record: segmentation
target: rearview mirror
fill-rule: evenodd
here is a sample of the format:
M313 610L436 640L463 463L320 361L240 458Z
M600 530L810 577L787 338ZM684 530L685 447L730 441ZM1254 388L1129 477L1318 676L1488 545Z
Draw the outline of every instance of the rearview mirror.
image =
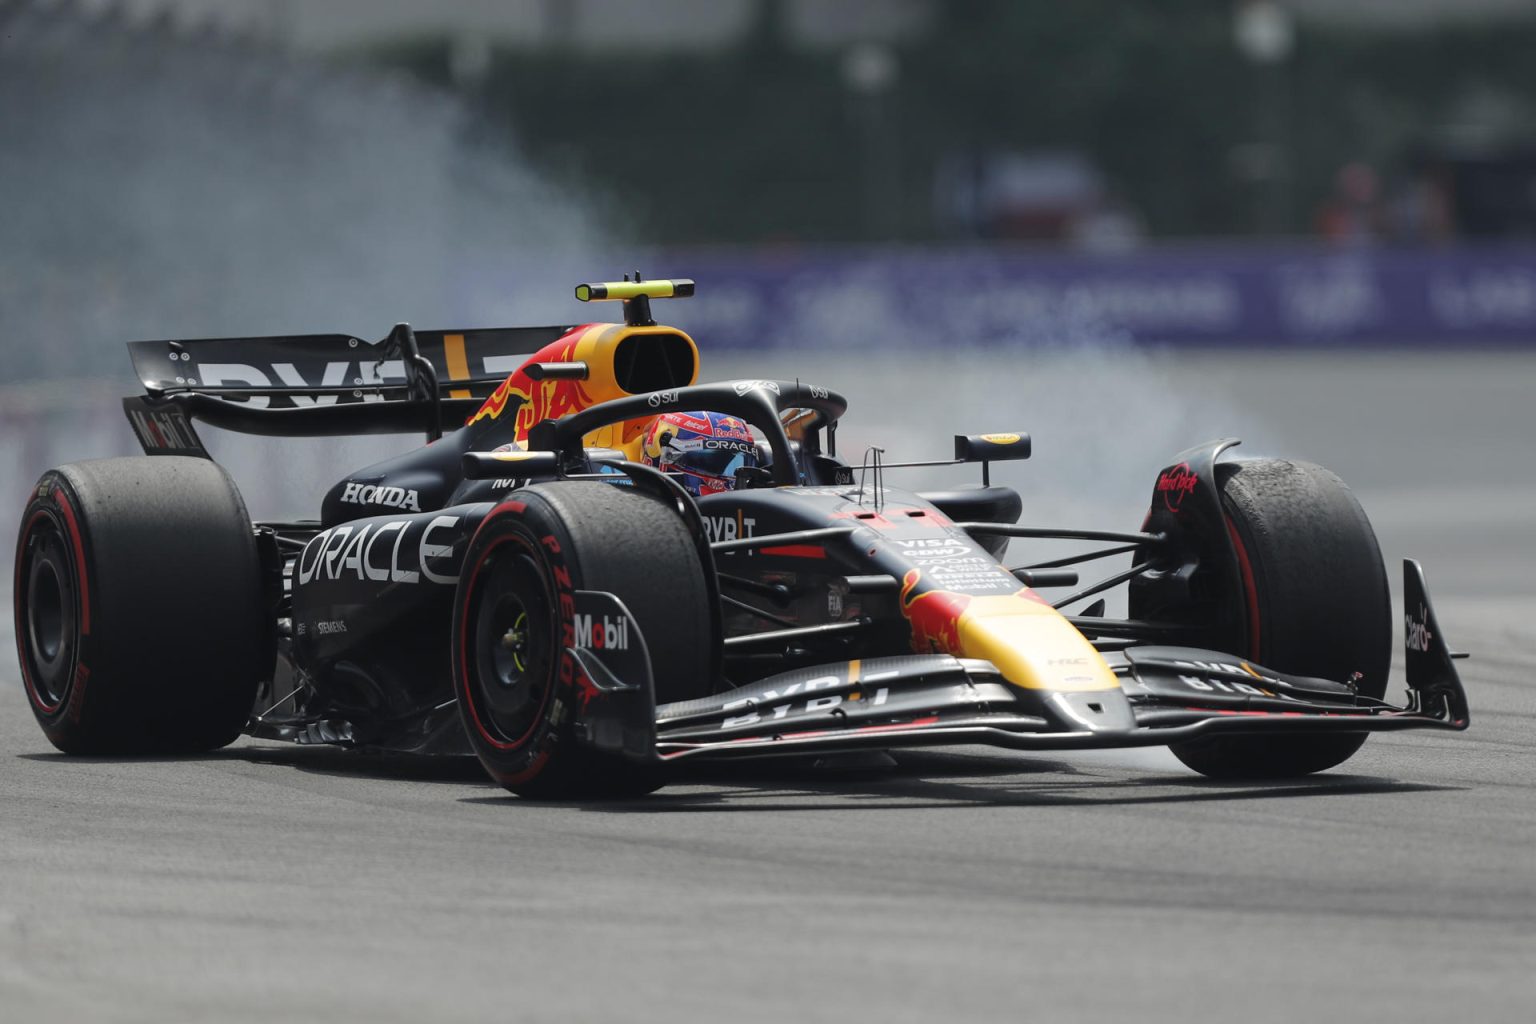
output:
M1023 460L1031 457L1032 445L1030 434L1019 432L1007 433L990 433L974 435L955 435L955 460L962 462L981 462Z

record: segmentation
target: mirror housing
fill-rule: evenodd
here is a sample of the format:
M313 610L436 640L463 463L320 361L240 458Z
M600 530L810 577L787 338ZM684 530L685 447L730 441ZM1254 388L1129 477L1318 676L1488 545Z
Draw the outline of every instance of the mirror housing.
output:
M989 433L973 435L955 435L955 460L959 462L981 462L1022 460L1030 458L1032 451L1032 442L1029 434L1021 432Z

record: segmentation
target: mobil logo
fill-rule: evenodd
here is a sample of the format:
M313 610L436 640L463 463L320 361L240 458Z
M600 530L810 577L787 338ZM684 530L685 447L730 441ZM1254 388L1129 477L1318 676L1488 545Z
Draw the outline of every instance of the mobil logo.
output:
M628 650L630 645L630 630L629 619L625 616L596 615L576 613L573 617L575 647L579 649L595 649Z
M1191 470L1186 461L1163 471L1157 480L1156 490L1170 511L1178 512L1184 500L1196 487L1199 478Z

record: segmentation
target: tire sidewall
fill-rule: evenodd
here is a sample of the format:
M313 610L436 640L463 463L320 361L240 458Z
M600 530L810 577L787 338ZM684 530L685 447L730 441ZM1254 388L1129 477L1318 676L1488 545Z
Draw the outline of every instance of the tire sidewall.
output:
M1359 672L1361 693L1379 700L1385 693L1390 664L1391 625L1390 596L1378 544L1368 520L1352 493L1335 475L1310 463L1269 460L1258 463L1239 462L1223 488L1222 506L1237 562L1240 591L1234 598L1244 610L1243 649L1247 656L1271 669L1344 681ZM1272 473L1287 466L1308 490L1305 503L1320 518L1306 520L1307 534L1283 517L1276 521L1264 506L1264 494L1251 488L1252 468L1246 481L1243 469L1258 466ZM1314 579L1297 580L1296 566L1318 561Z
M15 641L25 690L33 713L46 736L56 747L67 752L79 747L80 732L90 730L92 723L86 709L91 667L96 664L94 640L100 636L100 624L91 620L92 609L100 607L88 569L91 564L91 541L79 510L80 504L63 475L55 471L44 474L27 505L17 541L13 598ZM30 583L31 572L40 554L36 547L44 531L52 531L61 538L66 570L64 582L68 585L69 629L64 641L68 646L63 688L53 699L43 692L44 678L30 645L32 602Z
M569 707L574 695L576 667L568 649L573 641L573 608L578 576L566 558L571 542L559 519L536 494L526 494L519 499L506 501L494 509L479 526L466 552L464 580L455 597L452 641L454 686L466 732L475 751L493 778L507 788L522 787L541 773L561 743L575 740L555 723L566 719L559 706ZM476 612L490 573L498 570L493 557L526 557L534 566L549 609L544 641L554 645L535 719L525 734L515 737L502 734L479 696L477 645L482 639L475 635Z
M588 590L612 594L625 605L647 647L656 702L696 698L713 691L719 647L712 610L716 605L694 535L670 503L610 482L555 480L513 492L484 519L467 547L465 565L454 603L452 650L454 691L469 742L492 777L520 796L540 798L626 798L648 793L664 783L667 774L658 763L592 747L575 735L577 712L594 691L570 651L576 644L576 594ZM488 680L471 678L479 653L498 638L475 636L477 603L485 593L516 591L515 584L487 591L485 567L505 550L533 559L551 615L545 636L557 650L545 661L547 701L541 701L536 725L527 736L505 736L486 726L485 708L477 700L477 686L488 704L495 700ZM495 631L507 624L494 610L484 620ZM522 710L517 709L511 727L523 729ZM483 664L499 673L504 670L487 659Z
M1360 693L1379 699L1385 689L1390 660L1390 600L1379 549L1368 520L1350 490L1334 474L1309 463L1270 459L1237 461L1222 469L1221 509L1235 560L1237 591L1230 599L1239 612L1232 647L1257 663L1276 670L1343 681L1359 672ZM1303 775L1332 768L1351 757L1367 739L1364 732L1285 736L1255 735L1214 737L1171 746L1173 753L1188 766L1215 777L1279 778Z

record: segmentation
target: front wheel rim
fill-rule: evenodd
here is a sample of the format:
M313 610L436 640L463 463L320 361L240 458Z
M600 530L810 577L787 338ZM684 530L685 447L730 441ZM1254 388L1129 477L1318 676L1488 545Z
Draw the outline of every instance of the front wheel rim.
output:
M553 685L554 624L538 567L526 553L493 554L481 568L488 578L472 605L474 649L471 680L472 695L493 731L511 743L521 743L536 730Z

